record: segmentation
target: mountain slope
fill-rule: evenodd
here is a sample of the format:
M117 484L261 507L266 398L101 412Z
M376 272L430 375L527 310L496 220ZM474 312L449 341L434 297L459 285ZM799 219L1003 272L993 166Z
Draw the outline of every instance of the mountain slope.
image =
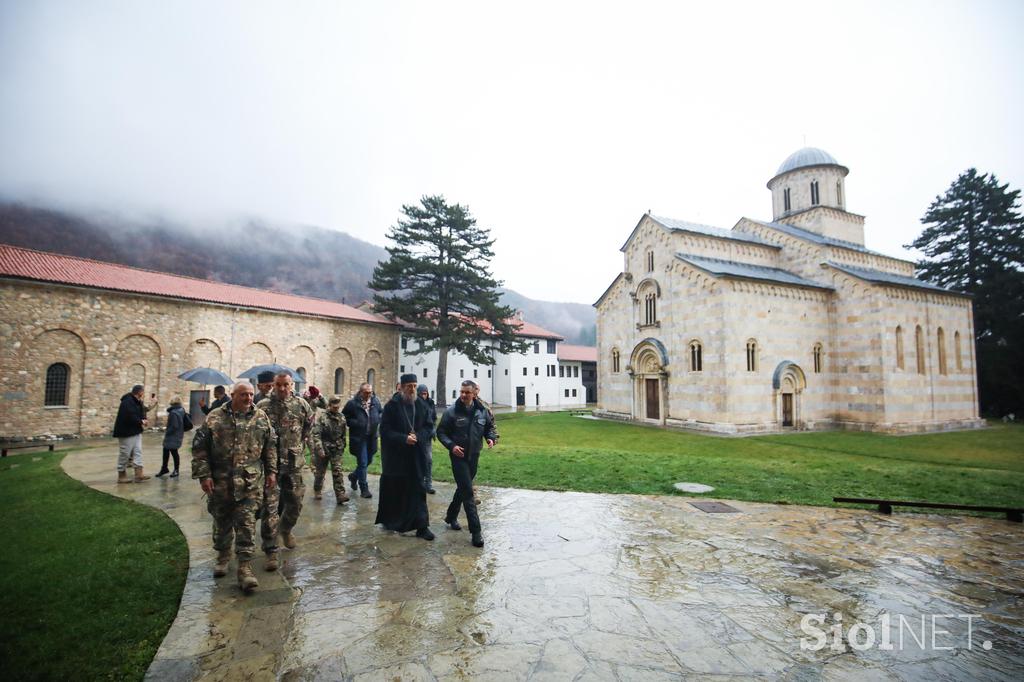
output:
M86 216L12 202L0 203L0 242L12 245L218 281L356 304L373 296L367 285L377 262L387 257L385 249L338 231L311 226L277 226L258 221L206 228L172 224L164 221L128 222L106 213ZM504 288L502 294L503 302L523 311L525 319L565 336L569 343L594 343L595 309L585 304L536 301Z

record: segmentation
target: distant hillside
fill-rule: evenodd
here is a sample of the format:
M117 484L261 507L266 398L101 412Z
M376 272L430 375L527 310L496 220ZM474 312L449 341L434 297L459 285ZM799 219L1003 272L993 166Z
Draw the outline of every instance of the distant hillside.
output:
M218 281L357 304L373 295L367 284L376 263L388 256L384 249L341 232L313 226L276 226L257 221L231 226L182 226L161 221L127 222L113 215L80 215L16 203L0 202L0 242L12 245ZM526 320L565 336L569 343L594 344L596 314L591 305L537 301L507 289L503 291L503 302L523 311Z

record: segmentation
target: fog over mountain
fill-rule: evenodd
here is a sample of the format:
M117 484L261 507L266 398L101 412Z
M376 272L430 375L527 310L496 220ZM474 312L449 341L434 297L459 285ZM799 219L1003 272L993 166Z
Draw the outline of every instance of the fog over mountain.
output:
M388 256L383 248L342 232L309 225L286 225L251 218L222 224L196 225L163 218L132 218L100 211L70 211L11 201L0 201L0 242L28 248L88 258L181 275L356 304L373 296L367 285L376 263ZM509 289L502 290L503 302L522 311L526 320L563 335L569 343L593 344L596 313L591 305L532 300Z

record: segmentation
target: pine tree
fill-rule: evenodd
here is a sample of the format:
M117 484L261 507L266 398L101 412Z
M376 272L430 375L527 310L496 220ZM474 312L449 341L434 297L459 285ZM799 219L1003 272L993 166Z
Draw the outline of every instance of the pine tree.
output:
M439 407L446 405L445 391L448 353L455 350L477 364L494 364L493 352L524 352L529 343L515 335L520 325L514 320L515 310L499 303L498 282L491 275L489 269L494 241L486 228L479 227L466 206L448 204L443 196L423 196L419 205L402 205L403 218L390 228L388 238L395 244L386 248L390 258L376 266L369 286L376 291L374 301L376 311L399 319L409 325L419 341L418 348L409 352L419 354L437 350L439 354L435 393Z
M921 220L926 227L910 246L924 253L926 258L918 263L919 273L924 279L945 287L971 294L973 298L980 396L984 413L996 415L1014 411L1019 413L1024 405L1021 386L1024 381L1024 355L1021 350L1024 339L1024 225L1018 203L1020 190L1010 190L992 174L981 174L971 167L954 181L944 195L936 197Z

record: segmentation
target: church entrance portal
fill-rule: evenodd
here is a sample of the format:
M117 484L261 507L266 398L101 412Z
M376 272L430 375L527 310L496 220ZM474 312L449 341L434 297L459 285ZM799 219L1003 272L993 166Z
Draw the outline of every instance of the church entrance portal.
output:
M784 393L782 396L782 427L793 427L793 393Z
M644 379L646 396L646 418L656 420L660 419L659 408L659 379Z

